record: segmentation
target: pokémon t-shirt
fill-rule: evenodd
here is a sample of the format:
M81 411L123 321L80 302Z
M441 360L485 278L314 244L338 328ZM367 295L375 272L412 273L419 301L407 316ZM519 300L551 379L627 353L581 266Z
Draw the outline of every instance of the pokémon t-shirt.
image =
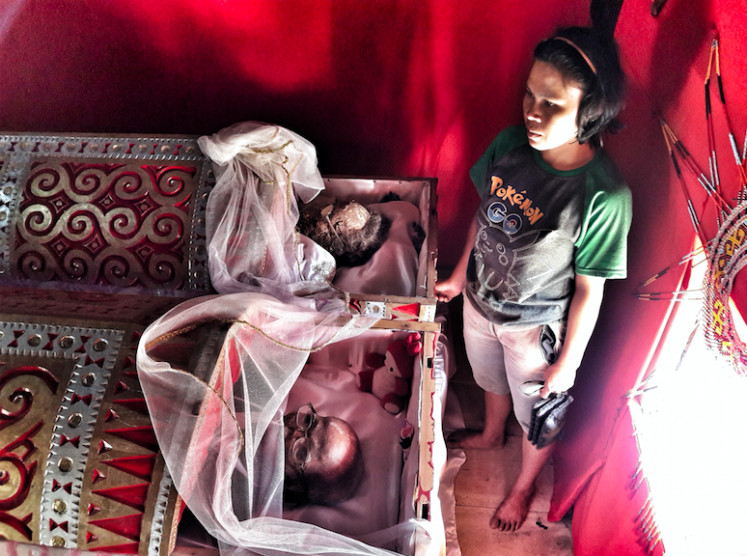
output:
M480 312L492 322L508 325L537 325L565 319L573 291L575 274L612 278L626 278L627 236L631 221L632 204L630 191L604 152L599 150L592 161L582 167L569 171L557 171L543 162L539 153L528 144L525 127L512 127L502 131L471 169L470 175L481 196L477 218L477 230L467 275L466 294Z

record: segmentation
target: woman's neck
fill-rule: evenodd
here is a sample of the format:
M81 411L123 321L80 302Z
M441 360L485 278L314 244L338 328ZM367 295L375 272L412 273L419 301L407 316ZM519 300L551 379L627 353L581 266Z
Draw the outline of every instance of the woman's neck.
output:
M595 151L588 143L582 144L575 141L549 150L540 152L542 160L551 167L560 171L567 171L579 168L590 162L594 157Z

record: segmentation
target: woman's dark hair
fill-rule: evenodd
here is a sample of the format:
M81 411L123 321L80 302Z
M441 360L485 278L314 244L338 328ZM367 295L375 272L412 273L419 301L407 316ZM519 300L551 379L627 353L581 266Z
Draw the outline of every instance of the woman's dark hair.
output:
M580 27L566 27L558 30L553 37L544 40L537 45L534 52L534 58L552 65L568 79L578 83L583 91L579 107L577 119L579 143L588 143L595 147L601 146L601 133L607 131L614 133L623 127L616 118L623 106L625 83L625 78L622 70L617 46L614 40L590 28Z

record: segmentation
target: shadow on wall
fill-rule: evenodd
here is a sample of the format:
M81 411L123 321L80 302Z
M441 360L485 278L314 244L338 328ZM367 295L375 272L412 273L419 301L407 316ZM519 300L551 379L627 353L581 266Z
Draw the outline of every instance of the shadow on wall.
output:
M7 32L5 47L0 55L4 88L0 101L4 107L4 129L208 134L238 121L257 120L280 124L301 134L318 146L321 165L335 173L383 173L387 168L401 167L408 154L401 146L412 144L402 97L397 93L408 78L408 61L414 48L414 36L401 30L414 27L417 4L403 4L395 10L380 10L373 4L331 2L320 7L313 3L249 2L239 5L222 2L184 1L176 11L160 2L103 3L94 9L72 0L19 5L17 16Z
M739 2L712 0L697 2L670 0L658 20L649 15L650 2L642 0L625 1L616 32L630 82L628 106L622 116L627 128L609 142L608 148L634 193L634 215L629 244L629 279L608 284L601 316L574 390L575 402L564 439L557 453L555 505L565 510L574 500L574 549L580 553L613 553L620 546L635 554L637 531L620 524L633 523L643 504L626 486L637 464L637 451L626 408L626 394L646 368L671 304L666 301L646 302L634 297L640 283L670 265L671 271L644 291L673 292L683 269L676 264L689 251L694 232L687 211L685 199L675 174L659 127L659 115L663 113L703 169L708 169L703 87L714 22L718 25L722 41L721 63L727 100L732 100L731 114L739 140L744 138L745 116L743 94L745 84L743 33L744 13ZM699 209L706 197L696 182L690 190ZM721 161L734 166L728 147L719 149ZM725 132L717 119L716 134ZM714 219L711 205L706 210L709 219ZM718 95L714 87L711 98L717 103ZM713 109L721 119L720 106Z
M660 16L654 20L643 1L624 4L616 34L628 82L626 107L621 116L626 128L607 141L607 149L632 190L634 206L628 249L629 271L627 281L608 281L601 316L582 368L577 389L580 397L587 400L588 415L595 414L608 402L602 392L609 389L611 395L618 396L632 386L661 324L667 302L639 302L635 296L640 284L666 267L673 266L671 271L645 291L674 291L681 274L676 262L690 250L693 234L684 197L674 171L660 128L660 116L686 112L695 129L702 129L704 138L702 86L711 34L706 22L710 16L710 2L688 4L687 10L679 1L670 1ZM625 373L617 366L624 361ZM634 335L624 334L624 330L635 331ZM691 94L694 86L698 94Z

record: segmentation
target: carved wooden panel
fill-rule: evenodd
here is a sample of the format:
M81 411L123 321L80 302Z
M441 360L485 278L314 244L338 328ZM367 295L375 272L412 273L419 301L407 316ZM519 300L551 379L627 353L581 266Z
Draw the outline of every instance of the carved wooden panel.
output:
M135 370L135 352L139 336L138 329L103 329L51 324L2 321L0 325L0 538L57 547L76 547L101 552L148 555L167 554L172 530L176 497L159 451Z
M50 282L98 288L130 288L159 292L208 292L209 282L206 266L204 213L208 194L214 182L210 164L200 151L194 138L159 138L35 135L0 135L0 275L16 282Z

